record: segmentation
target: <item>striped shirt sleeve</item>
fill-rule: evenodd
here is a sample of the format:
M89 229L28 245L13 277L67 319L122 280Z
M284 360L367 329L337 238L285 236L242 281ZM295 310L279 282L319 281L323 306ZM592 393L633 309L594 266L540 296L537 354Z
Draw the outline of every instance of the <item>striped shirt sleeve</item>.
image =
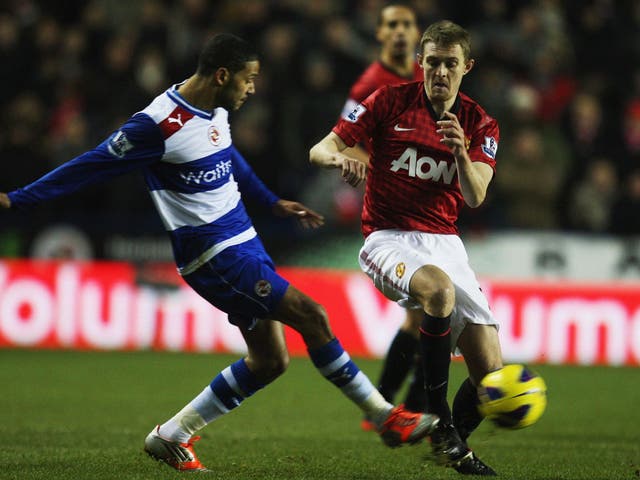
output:
M123 126L95 148L67 162L28 185L8 193L13 208L24 209L55 198L69 194L91 185L151 164L161 158L164 151L164 142L161 131L155 122L145 114L135 114Z

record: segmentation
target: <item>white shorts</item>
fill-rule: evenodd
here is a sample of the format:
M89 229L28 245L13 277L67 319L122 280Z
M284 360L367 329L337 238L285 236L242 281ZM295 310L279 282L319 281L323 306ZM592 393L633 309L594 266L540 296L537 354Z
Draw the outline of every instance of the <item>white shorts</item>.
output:
M448 275L455 287L455 304L451 317L451 333L452 351L456 349L457 341L467 323L499 326L499 322L492 315L488 303L468 262L468 257L461 239L456 235L433 234L414 231L390 230L375 231L367 237L359 255L359 261L361 268L373 281L376 287L389 299L397 302L405 308L421 308L420 304L410 296L409 289L410 280L416 271L424 265L433 265L441 269Z

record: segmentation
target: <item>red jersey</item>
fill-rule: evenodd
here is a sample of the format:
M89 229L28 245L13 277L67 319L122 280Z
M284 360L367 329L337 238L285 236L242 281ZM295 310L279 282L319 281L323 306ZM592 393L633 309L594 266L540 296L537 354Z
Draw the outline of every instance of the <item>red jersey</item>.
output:
M409 77L405 77L397 74L378 60L372 63L360 76L352 86L347 100L343 109L342 116L343 118L350 113L357 104L361 102L372 93L379 88L388 85L394 85L421 80L423 77L422 69L418 63L414 62L413 76Z
M333 131L349 146L371 138L372 148L362 214L362 231L365 237L377 230L389 229L412 230L442 234L458 234L456 222L464 201L458 181L455 160L450 148L440 143L441 135L437 133L436 115L424 89L424 83L420 81L402 85L382 87L368 97L334 127ZM495 159L499 138L498 124L477 103L460 92L451 110L457 117L464 131L469 155L473 162L483 162L495 169Z

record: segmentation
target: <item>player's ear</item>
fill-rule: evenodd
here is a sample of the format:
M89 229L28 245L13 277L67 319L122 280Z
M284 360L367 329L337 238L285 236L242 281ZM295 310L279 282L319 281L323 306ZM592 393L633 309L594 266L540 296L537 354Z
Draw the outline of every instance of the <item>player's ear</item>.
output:
M473 59L468 59L465 64L465 69L463 73L463 74L467 74L473 67L475 63L475 60Z
M416 55L416 59L421 68L422 68L423 56L421 53L417 53Z
M217 85L221 86L227 83L231 76L231 75L228 69L223 67L219 67L214 73L214 79Z

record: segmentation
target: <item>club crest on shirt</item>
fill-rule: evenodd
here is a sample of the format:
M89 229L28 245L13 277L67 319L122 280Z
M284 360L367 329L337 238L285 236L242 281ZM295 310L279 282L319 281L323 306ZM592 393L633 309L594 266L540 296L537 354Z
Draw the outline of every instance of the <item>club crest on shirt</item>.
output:
M464 139L465 145L465 149L468 151L470 149L471 139L469 137L465 136Z
M260 297L265 297L269 295L271 293L272 289L272 285L267 281L263 279L256 282L254 289L255 293Z
M215 146L218 146L220 142L220 134L218 130L215 126L211 126L210 128L209 126L208 134L210 142Z
M496 140L492 137L488 137L484 136L484 143L481 148L482 150L489 158L494 159L497 152L498 146Z
M124 131L120 130L114 134L109 141L108 145L108 149L110 153L118 158L123 158L127 152L131 150L134 146L128 139Z
M344 118L348 121L352 123L355 123L361 115L365 112L366 112L366 108L363 105L359 104Z
M395 268L395 273L398 278L402 278L405 273L406 269L406 266L404 262L401 262L397 264Z

